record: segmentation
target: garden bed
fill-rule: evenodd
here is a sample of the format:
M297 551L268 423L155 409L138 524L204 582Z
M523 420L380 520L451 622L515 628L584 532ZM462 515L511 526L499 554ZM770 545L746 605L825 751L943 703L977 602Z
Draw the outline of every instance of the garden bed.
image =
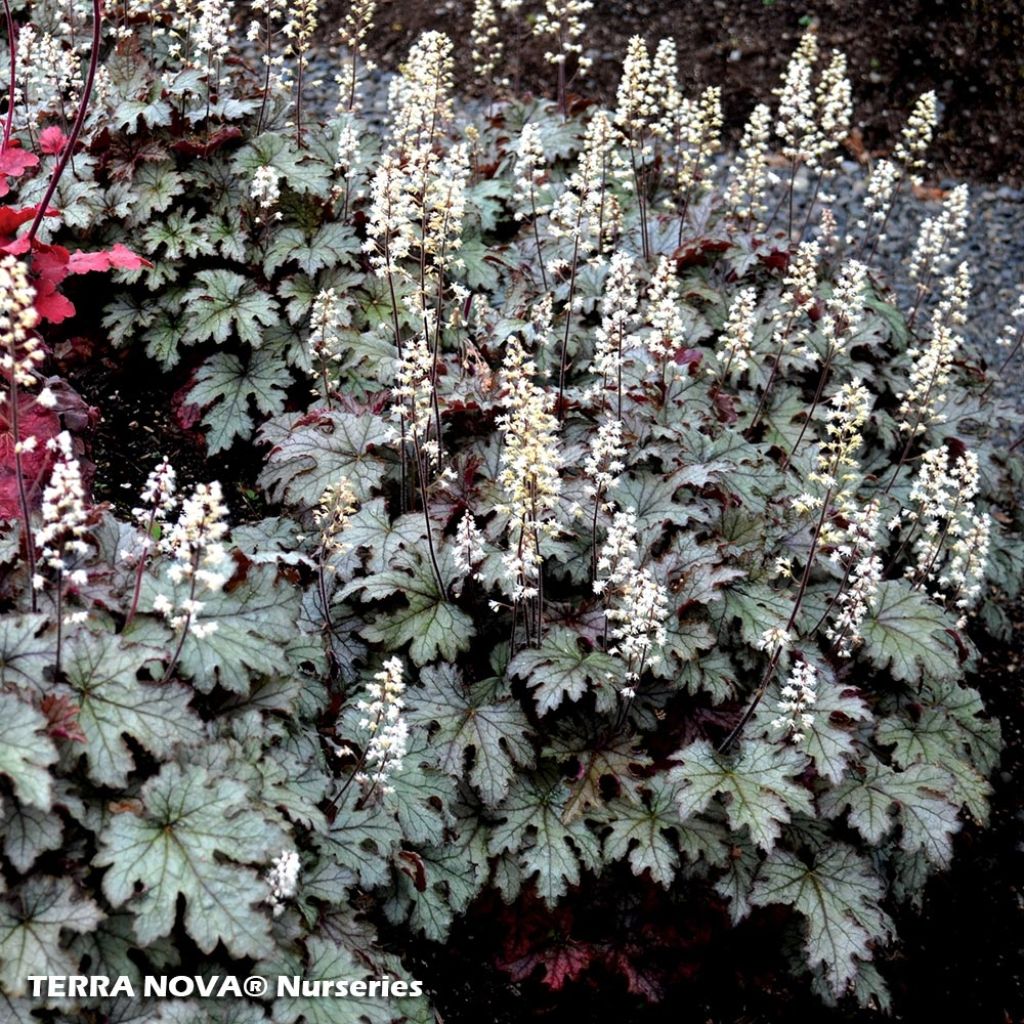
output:
M614 5L547 4L524 13L478 3L469 39L444 35L473 12L453 3L358 5L340 11L352 49L330 54L328 5L258 5L250 27L208 2L189 12L143 1L98 18L31 3L8 16L14 84L1 154L5 380L0 539L0 1013L21 1024L183 1019L200 1024L458 1024L562 1019L725 1022L920 1020L955 1012L985 1024L1021 1016L1022 505L1021 394L1003 383L1024 342L1024 294L1018 299L1019 194L1002 168L1021 140L995 128L1020 95L1005 37L1020 25L1013 7L913 5L884 27L868 4L822 4L820 26L792 4ZM27 979L58 973L423 981L423 994L327 1002L310 994L199 1003L112 1002L92 992L61 1003Z

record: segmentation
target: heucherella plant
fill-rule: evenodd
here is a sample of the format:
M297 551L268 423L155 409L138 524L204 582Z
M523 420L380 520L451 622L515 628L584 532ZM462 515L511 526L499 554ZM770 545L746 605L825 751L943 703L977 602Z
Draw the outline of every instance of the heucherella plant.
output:
M356 509L356 497L347 477L341 476L338 480L325 488L318 505L312 512L312 520L316 531L317 545L314 560L317 567L319 594L325 627L331 630L330 605L330 593L329 578L337 573L339 560L350 551L350 546L343 538Z
M533 21L532 34L545 41L549 47L544 53L544 60L557 68L557 98L560 109L565 113L567 105L567 89L578 75L584 75L593 61L586 55L581 41L587 29L582 17L593 8L592 0L545 0L544 9ZM575 64L575 68L569 68L571 63Z
M818 267L821 255L819 241L804 241L797 247L787 274L783 280L783 290L773 315L773 341L774 352L767 379L754 418L755 424L766 409L771 390L784 363L790 360L794 351L805 355L810 352L806 344L810 336L811 322L809 314L814 307L818 281Z
M156 546L158 534L163 534L169 514L176 508L177 472L166 458L162 458L155 468L150 472L140 494L141 505L132 510L132 516L138 526L142 528L137 549L126 548L122 550L121 557L136 564L135 580L131 603L126 616L126 626L130 625L137 612L148 561Z
M922 223L917 242L910 260L909 271L919 290L918 303L927 293L930 285L935 278L939 277L947 262L955 258L965 234L968 214L968 186L960 185L950 192L937 216L928 218Z
M260 132L271 94L287 90L287 77L284 71L285 56L282 48L275 53L275 40L284 30L287 8L286 0L253 0L251 7L252 18L245 38L250 42L259 45L261 49L260 60L264 70L263 95L255 132Z
M474 74L482 84L491 85L495 72L502 62L504 51L501 28L499 24L497 9L493 0L475 0L472 17L470 40L472 48L470 56L473 63Z
M73 456L71 435L64 431L47 445L56 455L49 482L43 492L41 508L43 526L35 536L35 542L39 547L43 565L57 573L59 595L61 576L70 570L69 557L88 553L83 539L87 518L84 506L84 492L78 460ZM72 574L72 583L85 584L85 571L75 570ZM37 590L45 587L45 578L39 574L32 582Z
M980 594L990 544L991 518L988 514L977 515L974 500L979 488L979 469L977 457L973 452L965 452L952 459L944 446L925 452L909 496L917 507L904 511L900 516L912 524L915 537L913 544L914 564L907 567L905 574L918 586L932 585L936 599L944 601L943 590L949 590L957 608L968 609Z
M910 115L893 152L894 159L900 165L903 175L909 177L917 185L921 180L919 172L927 166L925 156L933 138L935 129L938 123L938 103L936 95L932 90L920 95Z
M614 407L616 417L621 419L623 406L623 375L628 351L634 342L630 328L636 323L639 300L637 293L635 268L633 258L625 252L617 252L611 258L603 296L600 303L601 322L595 333L595 345L592 369L598 380L594 390L601 407L607 405L606 392L611 388L615 393Z
M362 761L363 766L354 776L367 786L367 799L376 792L385 797L395 793L394 786L388 783L389 776L401 770L408 745L408 725L402 714L405 688L402 663L397 657L386 660L381 671L375 674L374 681L367 686L367 695L372 699L357 701L357 709L367 716L359 724L370 736Z
M459 521L456 533L454 560L455 569L464 579L470 577L476 580L482 580L484 576L475 568L484 560L486 553L484 535L476 525L472 514L467 510Z
M654 579L649 569L637 567L636 515L634 509L630 508L614 514L597 562L593 590L605 600L606 631L609 639L608 652L623 661L626 684L619 690L624 698L636 697L636 686L648 664L656 664L659 657L658 650L667 638L665 622L668 616L668 596L663 586Z
M894 162L882 158L872 168L867 183L863 207L864 215L855 225L862 234L862 247L869 234L873 234L879 242L884 242L886 237L885 232L894 199L899 188L901 180L899 168ZM847 238L847 244L853 244L855 236L850 234Z
M204 606L198 595L220 590L227 581L221 569L227 557L222 541L228 531L227 510L223 503L220 483L215 482L197 485L191 496L184 500L177 520L160 543L161 551L169 557L168 580L175 586L186 584L187 596L181 597L158 594L153 600L153 609L166 618L173 629L182 636L178 650L189 632L202 639L219 628L216 620L199 622ZM173 654L166 675L170 675L177 657Z
M313 393L322 399L330 410L336 373L335 365L343 359L343 344L341 332L346 323L342 305L334 288L327 288L318 293L313 303L310 316L310 354L311 374L317 379L318 387Z
M739 150L733 164L732 177L724 197L725 202L741 222L746 221L757 227L761 226L768 209L766 195L768 187L776 182L776 177L769 167L768 160L771 129L771 108L766 104L759 104L751 114L743 133Z
M714 353L721 366L721 374L724 380L732 373L741 374L748 369L755 358L755 339L758 315L756 289L751 287L740 290L733 299L721 331L720 342Z
M39 552L32 584L36 590L45 589L50 575L54 598L56 630L55 656L56 672L61 670L63 627L84 622L88 614L85 610L66 614L66 602L71 595L66 591L84 589L88 581L88 572L80 566L80 558L90 550L84 539L88 518L79 461L74 457L72 439L66 430L47 443L55 457L50 479L42 494L41 509L42 524L32 541L38 546Z
M295 0L289 6L288 16L284 24L283 33L288 42L284 52L286 56L293 56L296 80L294 88L295 126L296 138L299 145L303 145L302 126L302 109L305 74L309 65L309 54L312 47L313 36L317 27L319 0Z
M374 71L375 65L368 55L367 41L377 10L377 0L354 0L349 6L344 19L338 29L338 38L347 55L347 61L343 72L335 76L339 97L336 112L351 111L356 107L360 78Z
M781 698L776 705L781 716L772 722L773 728L785 730L790 740L798 744L806 740L806 732L814 723L813 708L816 702L817 672L813 665L806 662L797 662L793 667L786 683L781 689Z
M679 241L681 242L686 227L687 215L695 199L700 198L702 189L706 192L707 181L713 174L712 158L720 147L720 134L723 121L720 88L709 85L696 100L684 100L680 103L676 117L679 142L678 155L672 171L676 204L680 210Z
M400 72L392 81L389 90L389 107L392 117L396 147L401 151L410 152L420 147L430 147L453 117L452 97L453 75L452 41L446 34L439 32L426 32L414 46Z
M249 194L258 204L260 211L271 211L280 200L280 173L271 166L262 166L257 168L253 176ZM280 219L281 214L277 214L275 219Z
M1018 296L1017 301L1009 315L1009 320L997 340L999 346L1011 350L1007 356L1007 361L1014 356L1024 340L1024 289Z
M274 860L267 874L267 885L270 890L267 900L271 907L273 915L278 918L283 912L287 901L295 897L297 892L301 863L299 856L295 851L284 851Z
M642 253L645 260L649 258L649 244L647 203L650 190L649 180L654 158L653 141L658 123L663 115L657 88L654 82L654 71L647 45L640 36L634 36L629 41L618 91L614 121L622 135L628 151L640 219L640 234Z
M495 422L503 434L500 471L496 481L504 492L502 501L494 506L500 514L508 517L508 549L502 559L514 608L522 606L526 638L543 634L544 611L542 539L554 537L561 531L553 514L559 498L561 458L558 449L558 422L552 411L553 400L549 391L536 382L537 368L525 351L519 338L514 335L505 340L506 353L502 363L502 412Z
M674 265L671 259L663 256L659 261L652 279L648 295L648 318L651 329L646 338L646 346L655 363L663 363L679 349L687 334L681 299L679 282L674 272Z
M938 100L927 94L867 174L863 216L846 218L836 167L853 120L846 59L805 34L778 90L750 110L738 152L723 152L721 95L713 84L691 93L673 41L631 41L611 107L586 97L587 3L480 3L463 33L426 32L379 94L368 72L376 2L343 11L329 117L309 83L328 6L130 0L73 25L32 0L14 6L13 88L0 144L0 398L0 1007L19 1020L153 1019L179 1012L196 1024L433 1020L427 999L194 1001L184 1005L33 996L26 979L39 974L278 976L324 979L406 977L432 958L425 944L555 991L621 974L623 999L684 998L679 962L700 966L719 949L769 945L821 999L884 1009L897 920L953 858L959 831L983 825L1002 740L974 674L986 641L1010 636L1009 608L1024 575L1020 452L1002 443L1013 419L966 341L973 268L960 251L970 204L963 186L930 209L894 283L874 257L925 168ZM535 39L559 76L557 101L515 96L516 39ZM453 83L465 68L486 102L460 102ZM63 284L93 269L113 272L86 295ZM1003 335L1008 360L1022 347L1017 306Z
M516 153L514 198L518 206L514 216L518 220L529 219L533 225L537 259L543 289L547 293L548 283L544 262L544 254L539 232L539 214L550 212L550 207L538 197L546 176L542 138L536 125L528 123L522 127Z
M34 591L37 587L36 558L27 484L26 455L38 449L39 437L22 430L23 391L30 393L37 385L37 368L45 359L40 337L34 330L40 319L35 307L36 291L29 281L25 264L13 255L5 254L0 260L0 290L4 310L0 318L0 370L5 391L7 430L13 457L21 537L26 556L26 565L29 587L32 592L32 609L36 610ZM45 389L34 397L34 402L46 409L54 404L52 392Z

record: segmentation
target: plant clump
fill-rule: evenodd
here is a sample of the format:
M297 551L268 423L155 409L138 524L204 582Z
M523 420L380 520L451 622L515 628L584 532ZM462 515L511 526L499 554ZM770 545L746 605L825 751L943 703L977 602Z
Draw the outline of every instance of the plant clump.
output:
M88 997L67 1006L29 994L31 974L285 974L317 979L408 976L401 936L439 943L488 896L547 916L500 966L558 989L609 963L639 998L654 1000L678 979L650 974L637 945L577 945L571 964L557 950L575 941L560 907L613 876L623 900L653 889L672 912L700 902L726 930L773 909L790 970L824 1000L888 1006L885 966L899 906L920 904L928 875L948 868L964 821L984 822L1001 733L970 680L980 639L1008 636L1007 603L1022 579L1020 457L1000 441L1005 415L961 340L972 282L959 250L970 205L966 185L952 191L908 255L914 305L902 310L871 263L895 204L907 202L937 120L934 96L921 98L891 156L872 167L862 220L841 221L835 170L854 102L844 59L805 35L776 94L754 108L738 154L721 155L719 94L683 95L673 43L630 42L615 110L569 102L587 69L583 3L548 4L531 25L557 75L557 101L518 98L502 79L478 116L452 93L453 62L470 61L482 82L499 74L495 27L522 16L517 3L480 3L466 44L427 32L390 83L386 128L371 128L365 40L378 5L355 3L342 28L335 112L319 121L309 79L318 5L252 4L252 23L235 28L230 5L135 0L67 22L41 3L20 6L0 170L8 194L0 218L5 453L0 480L0 1003L20 1020L90 1020L105 1009ZM76 337L91 331L109 359L146 359L208 473L197 481L153 443L132 514L95 497L85 403L74 399ZM327 1002L293 997L190 1005L195 1022L433 1019L426 997ZM1021 346L1015 309L1004 340L1011 359ZM103 271L88 295L74 276ZM257 57L233 58L246 32Z

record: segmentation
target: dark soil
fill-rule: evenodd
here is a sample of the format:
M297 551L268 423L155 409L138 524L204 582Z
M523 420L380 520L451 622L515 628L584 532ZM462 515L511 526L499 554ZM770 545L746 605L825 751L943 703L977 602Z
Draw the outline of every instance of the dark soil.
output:
M693 91L707 85L721 85L728 128L735 138L755 103L768 100L805 25L816 22L823 48L839 47L847 54L858 104L856 122L865 147L888 151L917 95L934 88L943 106L943 118L932 154L933 177L1020 184L1024 170L1024 65L1019 47L1024 35L1024 4L1019 0L907 0L897 3L857 0L596 0L588 21L587 47L596 60L586 79L575 84L578 92L606 101L613 99L627 39L636 33L653 42L666 35L676 39L684 81ZM371 44L381 65L396 68L421 30L440 29L461 40L468 36L473 0L383 0ZM540 48L526 36L517 48L512 31L507 34L508 73L519 74L521 86L550 96L554 87L551 69L543 64ZM330 0L322 6L336 17L348 9L344 0Z
M200 410L184 403L191 384L190 375L201 358L197 351L172 370L160 370L139 346L117 349L110 345L98 323L108 293L81 279L70 281L64 290L76 308L73 333L55 334L54 351L55 367L91 411L86 456L95 464L94 501L110 503L121 515L130 516L147 476L161 458L167 458L176 469L179 488L186 489L201 481L220 479L229 506L237 522L258 519L265 511L255 488L263 454L251 446L238 445L233 451L211 457L206 454L204 436L198 424Z

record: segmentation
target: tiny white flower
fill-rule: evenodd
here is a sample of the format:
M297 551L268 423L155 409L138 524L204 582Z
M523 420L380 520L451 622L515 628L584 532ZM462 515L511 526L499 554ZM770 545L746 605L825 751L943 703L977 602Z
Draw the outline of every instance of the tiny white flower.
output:
M272 862L265 880L270 891L266 901L271 905L273 916L278 916L283 912L285 903L296 895L301 864L298 854L293 851L283 851Z
M813 724L814 718L810 710L816 702L817 671L809 662L797 661L793 665L786 683L781 690L780 699L776 706L781 715L771 723L774 728L787 730L788 736L792 741L799 744L805 739L805 730Z
M771 627L763 632L758 641L757 645L760 649L773 652L778 648L786 649L792 641L791 634L781 627Z

